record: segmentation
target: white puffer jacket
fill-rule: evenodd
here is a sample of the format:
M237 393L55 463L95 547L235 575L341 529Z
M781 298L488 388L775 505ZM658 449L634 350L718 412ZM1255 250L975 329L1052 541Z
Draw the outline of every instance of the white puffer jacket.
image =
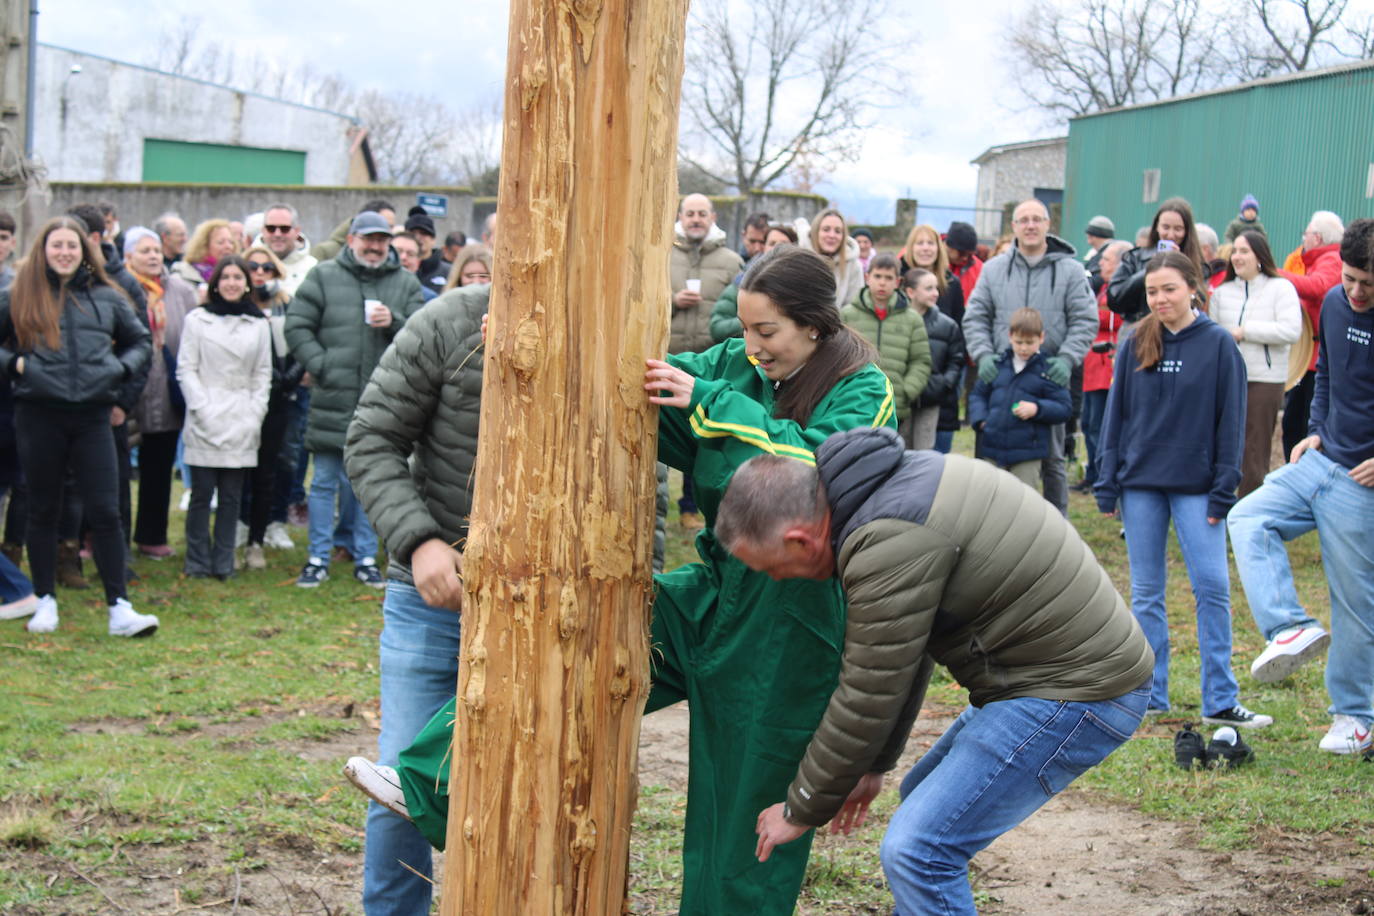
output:
M176 373L187 407L183 433L186 463L191 466L223 468L248 468L256 466L262 422L267 411L271 382L271 332L268 319L239 315L218 316L202 307L188 313L182 332Z
M1219 285L1211 295L1209 312L1213 320L1228 330L1241 327L1244 337L1239 347L1246 365L1248 382L1284 383L1287 379L1288 356L1291 344L1297 341L1302 329L1302 313L1296 289L1286 278L1260 275L1247 282L1238 277Z

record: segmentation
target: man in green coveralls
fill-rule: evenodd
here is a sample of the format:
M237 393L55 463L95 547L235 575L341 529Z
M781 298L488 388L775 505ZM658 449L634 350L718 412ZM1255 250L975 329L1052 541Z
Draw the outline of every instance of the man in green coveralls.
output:
M813 450L834 432L858 427L895 426L892 391L883 373L870 362L873 350L843 325L833 305L834 275L818 256L789 245L753 261L741 285L740 314L745 334L704 351L650 361L645 384L660 407L659 459L691 476L707 525L695 542L701 560L657 577L652 630L652 687L646 712L687 699L690 717L690 757L681 914L791 914L809 855L809 839L788 845L763 864L754 857L756 813L783 797L835 686L844 635L844 604L838 583L796 579L777 582L749 569L719 546L710 525L734 469L756 454L779 454L814 463ZM448 812L447 775L455 708L450 702L401 756L396 778L404 790L404 808L433 845L443 847Z

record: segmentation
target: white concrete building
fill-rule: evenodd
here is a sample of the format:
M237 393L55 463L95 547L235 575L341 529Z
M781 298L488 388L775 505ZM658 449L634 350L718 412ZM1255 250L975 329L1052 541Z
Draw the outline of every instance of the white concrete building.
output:
M206 182L220 184L297 185L363 185L376 178L363 126L346 115L90 54L42 44L37 45L34 151L47 168L50 181L111 182Z
M976 197L978 210L975 226L979 239L994 240L1001 233L1001 210L1009 203L1014 204L1033 197L1048 204L1062 203L1066 168L1067 136L992 146L971 162L979 167Z

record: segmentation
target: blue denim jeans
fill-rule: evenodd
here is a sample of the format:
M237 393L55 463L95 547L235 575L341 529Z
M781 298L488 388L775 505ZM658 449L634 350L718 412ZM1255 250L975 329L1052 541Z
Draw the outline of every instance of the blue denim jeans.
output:
M388 579L383 607L384 624L380 639L381 729L378 741L378 763L395 767L399 752L407 747L430 719L456 692L461 616L455 611L427 606L413 586ZM432 877L431 845L409 821L370 801L366 824L363 903L366 916L424 916L430 912L432 885L398 863L404 863L427 877Z
M377 548L377 538L351 487L343 468L342 452L313 452L314 469L308 501L310 558L328 566L331 555L331 549L335 542L335 505L337 499L340 528L351 532L351 543L346 544L356 562L375 559Z
M1300 604L1284 543L1316 528L1320 542L1322 559L1330 590L1331 640L1327 661L1326 684L1331 703L1330 713L1353 716L1367 725L1374 721L1374 547L1369 536L1370 519L1374 519L1374 490L1350 480L1347 470L1320 453L1309 449L1297 462L1268 473L1262 486L1240 501L1227 516L1236 563L1256 623L1267 641L1285 628L1318 623Z
M1121 514L1126 538L1130 570L1132 610L1156 656L1150 708L1164 710L1170 709L1168 687L1169 641L1165 597L1167 577L1166 552L1169 524L1172 519L1191 584L1196 606L1196 621L1201 663L1202 713L1208 715L1231 709L1238 701L1238 684L1231 669L1232 631L1225 525L1207 523L1208 494L1184 494L1152 490L1124 489L1121 498Z
M1132 736L1147 709L1148 683L1111 701L1080 702L1019 698L989 703L981 708L968 707L901 781L901 803L891 820L880 850L882 865L900 916L939 914L977 914L968 878L968 863L972 856L1021 822L1085 771L1096 765Z

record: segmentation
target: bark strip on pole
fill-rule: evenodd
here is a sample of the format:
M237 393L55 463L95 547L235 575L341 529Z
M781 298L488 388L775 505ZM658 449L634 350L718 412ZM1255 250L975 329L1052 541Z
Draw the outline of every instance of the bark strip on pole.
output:
M668 336L667 266L676 201L676 141L687 0L512 0L499 211L472 524L465 551L466 589L442 912L467 915L620 914L625 908L630 826L637 795L636 759L641 712L647 694L656 417L643 389L644 359L663 354Z

